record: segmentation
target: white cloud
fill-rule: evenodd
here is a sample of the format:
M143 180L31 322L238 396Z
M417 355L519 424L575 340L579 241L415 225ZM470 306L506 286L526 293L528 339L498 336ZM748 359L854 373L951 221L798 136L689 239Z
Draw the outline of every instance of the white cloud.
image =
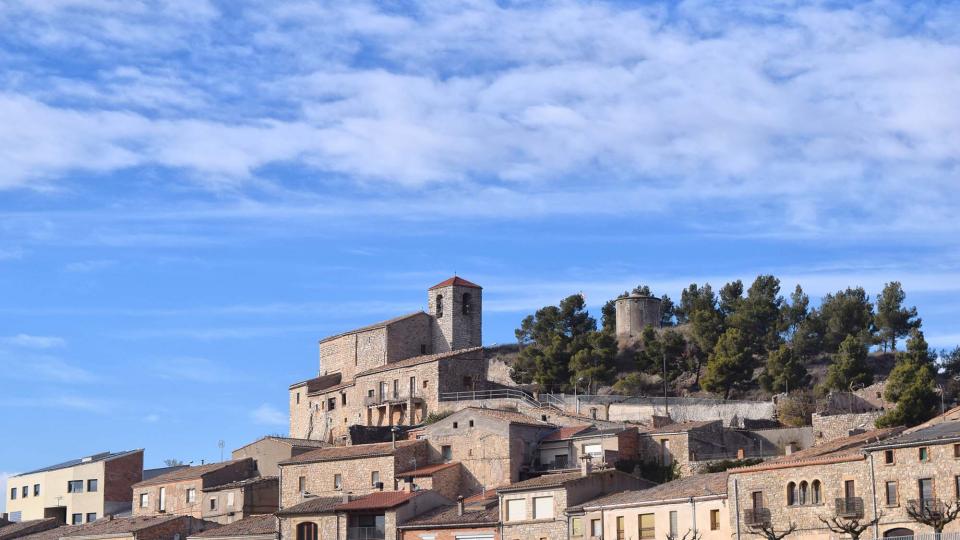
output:
M40 336L25 334L18 334L13 336L0 337L0 343L24 348L37 349L42 349L61 348L66 346L66 342L63 338L55 336Z
M147 414L143 419L144 422L149 423L156 423L160 421L162 417L158 414Z
M263 404L250 413L251 420L258 424L282 426L288 425L288 419L285 413L282 412L273 406L268 404Z
M116 264L116 261L103 259L99 260L76 261L66 264L64 268L66 272L75 273L83 273L94 272L108 268Z

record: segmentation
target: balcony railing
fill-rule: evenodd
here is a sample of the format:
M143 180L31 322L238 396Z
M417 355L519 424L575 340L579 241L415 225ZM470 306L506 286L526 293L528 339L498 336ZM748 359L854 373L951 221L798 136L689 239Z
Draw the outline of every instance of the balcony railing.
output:
M848 497L844 498L835 498L835 513L837 517L848 518L862 518L864 515L864 508L863 499L859 497Z
M385 540L385 532L383 529L375 527L348 527L347 532L347 540Z
M769 524L771 521L771 511L767 508L744 509L744 523L748 526L757 526Z
M384 394L377 394L374 396L368 396L364 398L364 402L365 406L370 406L388 403L404 402L410 399L417 400L423 399L422 395L415 391L395 392L390 391Z
M947 509L947 505L941 499L933 498L926 498L922 499L913 499L907 501L907 510L919 514L935 517L939 517L946 513Z

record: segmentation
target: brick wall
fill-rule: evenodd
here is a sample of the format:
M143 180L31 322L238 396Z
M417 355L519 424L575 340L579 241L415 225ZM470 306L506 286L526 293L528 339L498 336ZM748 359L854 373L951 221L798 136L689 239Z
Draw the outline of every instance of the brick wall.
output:
M127 503L132 500L132 486L142 480L143 464L143 450L104 462L104 481L103 494L105 502L120 502Z

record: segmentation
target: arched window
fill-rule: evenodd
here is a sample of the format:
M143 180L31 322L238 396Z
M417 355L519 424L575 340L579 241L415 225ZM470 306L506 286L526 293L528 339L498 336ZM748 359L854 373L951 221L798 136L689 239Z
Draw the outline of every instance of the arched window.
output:
M443 314L443 295L436 295L436 318L442 318Z
M789 482L787 485L787 505L792 506L796 504L796 495L797 497L796 488L796 484L793 482Z
M822 499L821 494L821 482L818 480L814 480L811 485L811 504L820 504Z
M799 489L798 504L803 505L808 504L808 484L806 481L802 481L799 485Z
M296 530L296 540L318 540L318 528L316 523L310 522L304 522L297 525Z
M469 315L472 310L472 295L469 293L463 293L462 298L462 313L465 315Z

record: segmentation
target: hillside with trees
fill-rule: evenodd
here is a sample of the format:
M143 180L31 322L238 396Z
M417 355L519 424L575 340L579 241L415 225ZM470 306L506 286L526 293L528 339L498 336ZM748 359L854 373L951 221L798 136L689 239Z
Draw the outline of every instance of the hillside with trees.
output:
M960 375L960 347L938 353L930 349L921 330L922 321L915 307L905 306L906 295L899 281L888 282L873 301L862 287L847 288L824 296L816 308L799 284L785 297L776 276L760 275L747 287L740 279L726 284L716 293L710 284L692 284L681 292L677 303L664 293L661 298L661 328L646 327L636 341L618 344L615 332L615 298L602 305L599 322L587 310L582 295L570 295L555 306L545 306L523 319L516 333L520 351L510 368L513 381L553 392L610 393L629 395L662 395L665 385L671 395L713 396L726 399L767 398L772 394L809 392L812 387L819 397L833 391L852 391L886 377L885 400L898 405L882 421L887 424L916 423L932 416L939 409L938 379L951 402L959 392L955 378ZM641 285L628 293L655 296L648 286Z

